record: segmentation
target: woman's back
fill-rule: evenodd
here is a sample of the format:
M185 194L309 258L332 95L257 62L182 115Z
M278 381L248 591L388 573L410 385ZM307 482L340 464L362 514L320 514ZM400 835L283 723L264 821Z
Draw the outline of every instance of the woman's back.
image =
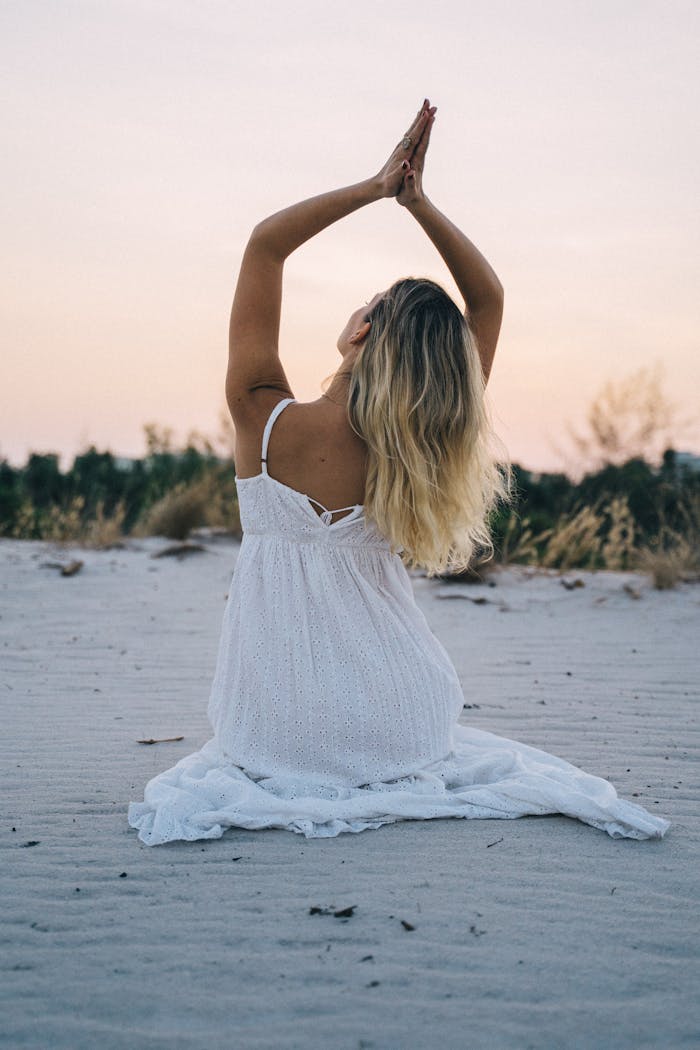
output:
M342 392L335 383L328 396L309 403L295 402L287 406L271 429L267 451L267 469L272 478L308 496L330 510L364 503L366 474L366 445L351 428L345 407L341 401ZM272 410L286 395L279 390L261 389L249 396L245 411L237 419L234 457L237 477L243 480L257 475L260 471L260 453L265 426ZM338 520L344 515L340 514L332 519ZM320 515L321 509L312 504Z

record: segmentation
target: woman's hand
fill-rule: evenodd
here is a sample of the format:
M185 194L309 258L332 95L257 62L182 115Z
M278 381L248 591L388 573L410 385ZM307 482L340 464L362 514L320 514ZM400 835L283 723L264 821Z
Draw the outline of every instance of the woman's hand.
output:
M402 184L397 195L397 202L401 205L407 207L420 202L424 199L422 183L422 177L425 157L430 138L431 129L435 119L436 107L428 107L427 112L427 119L423 124L420 136L413 149L408 168L404 170Z
M436 107L430 107L429 100L425 99L423 104L403 139L396 147L385 164L376 177L382 197L396 197L401 193L412 192L411 184L418 176L415 174L406 187L406 179L409 173L415 169L414 162L418 148L433 120ZM427 144L427 139L419 162L422 170L422 162Z

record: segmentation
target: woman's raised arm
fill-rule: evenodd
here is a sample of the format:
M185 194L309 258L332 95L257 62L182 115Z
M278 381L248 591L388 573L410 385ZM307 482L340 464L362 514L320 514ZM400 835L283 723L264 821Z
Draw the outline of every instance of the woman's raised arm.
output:
M451 273L464 299L467 319L476 337L485 381L489 377L502 322L504 295L503 286L489 263L463 232L432 204L423 192L422 179L424 161L434 117L434 108L411 158L410 169L405 173L402 186L397 196L397 202L407 208L421 226L439 252Z
M385 197L396 197L402 185L404 174L409 168L405 135L379 172L366 180L310 198L279 211L258 223L250 236L242 261L231 312L229 330L229 353L226 387L227 400L233 416L246 410L249 392L261 387L269 387L288 393L290 388L280 360L278 350L284 261L295 249L333 223L363 206ZM406 134L414 144L419 141L431 116L426 99Z
M377 174L361 182L322 194L292 205L264 219L255 227L251 239L281 261L285 259L302 244L330 225L365 205L386 197L396 197L402 185L404 176L410 167L407 158L411 155L401 141L395 148L386 163ZM406 134L414 143L418 143L431 118L431 113L426 100Z

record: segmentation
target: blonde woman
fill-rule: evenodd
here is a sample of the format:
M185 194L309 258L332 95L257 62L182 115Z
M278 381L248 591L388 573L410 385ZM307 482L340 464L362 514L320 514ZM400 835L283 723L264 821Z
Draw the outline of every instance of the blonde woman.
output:
M663 835L669 823L618 797L612 785L542 751L457 723L465 700L455 667L415 602L407 567L422 566L429 575L468 565L474 555L492 551L487 517L498 501L512 499L511 468L495 463L484 396L501 324L504 296L497 274L468 238L437 209L423 192L422 175L436 109L427 99L378 175L303 202L269 217L255 226L243 258L231 314L227 398L236 429L236 478L243 535L228 595L208 709L214 735L208 744L147 783L144 801L129 806L129 821L145 844L220 837L227 827L284 828L313 838L372 829L397 820L448 817L510 818L562 812L616 836L643 838ZM439 285L426 279L401 279L353 311L337 341L343 361L328 390L313 403L296 401L277 350L285 259L311 237L361 207L392 197L422 227L446 263L466 303L463 313Z

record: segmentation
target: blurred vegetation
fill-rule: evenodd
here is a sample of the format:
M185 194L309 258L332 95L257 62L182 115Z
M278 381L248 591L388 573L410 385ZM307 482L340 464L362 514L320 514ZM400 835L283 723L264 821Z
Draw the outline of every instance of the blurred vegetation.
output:
M635 457L618 466L608 465L575 481L562 474L533 474L513 465L519 497L517 505L497 512L492 521L492 534L496 551L494 561L500 564L522 563L563 570L579 568L649 572L657 587L672 586L679 580L700 580L700 471L678 461L674 449L666 449L659 468Z
M189 436L183 449L173 447L171 430L150 424L144 426L147 454L143 459L126 460L92 447L75 457L70 469L62 473L56 453L32 453L23 467L14 469L7 461L0 461L0 536L78 543L96 547L118 546L126 536L160 535L183 540L194 527L207 526L241 536L232 459L218 457L210 441L195 432Z
M643 371L618 388L608 383L589 412L590 435L574 435L578 454L585 452L593 468L564 473L535 473L513 463L517 495L514 505L499 507L491 517L491 530L496 556L489 562L478 561L484 552L476 551L473 565L466 573L446 575L442 579L478 579L496 565L525 564L563 571L579 568L636 571L649 574L659 589L700 578L700 472L695 465L680 461L673 447L666 447L656 463L651 460L668 425L669 410L658 384ZM122 545L126 537L156 535L182 540L195 528L208 527L242 538L234 476L232 426L225 412L221 414L220 456L210 440L195 431L189 435L183 448L174 447L171 429L145 425L146 456L128 461L93 447L76 456L70 469L62 473L56 453L32 453L23 467L16 468L0 459L0 536L78 544L100 548ZM626 439L635 454L624 457Z
M562 473L533 473L513 463L518 499L514 506L497 509L491 522L496 564L520 563L563 570L582 568L654 572L654 557L665 564L658 572L676 580L697 578L700 567L700 472L677 462L674 449L666 449L660 469L636 457L619 466L609 465L575 482ZM241 538L233 460L217 457L212 450L189 445L180 451L153 445L145 459L126 462L92 448L76 457L69 471L60 472L57 455L32 453L23 467L16 468L0 460L0 536L80 544L103 548L122 544L127 536L158 535L183 541L194 528L208 526Z

